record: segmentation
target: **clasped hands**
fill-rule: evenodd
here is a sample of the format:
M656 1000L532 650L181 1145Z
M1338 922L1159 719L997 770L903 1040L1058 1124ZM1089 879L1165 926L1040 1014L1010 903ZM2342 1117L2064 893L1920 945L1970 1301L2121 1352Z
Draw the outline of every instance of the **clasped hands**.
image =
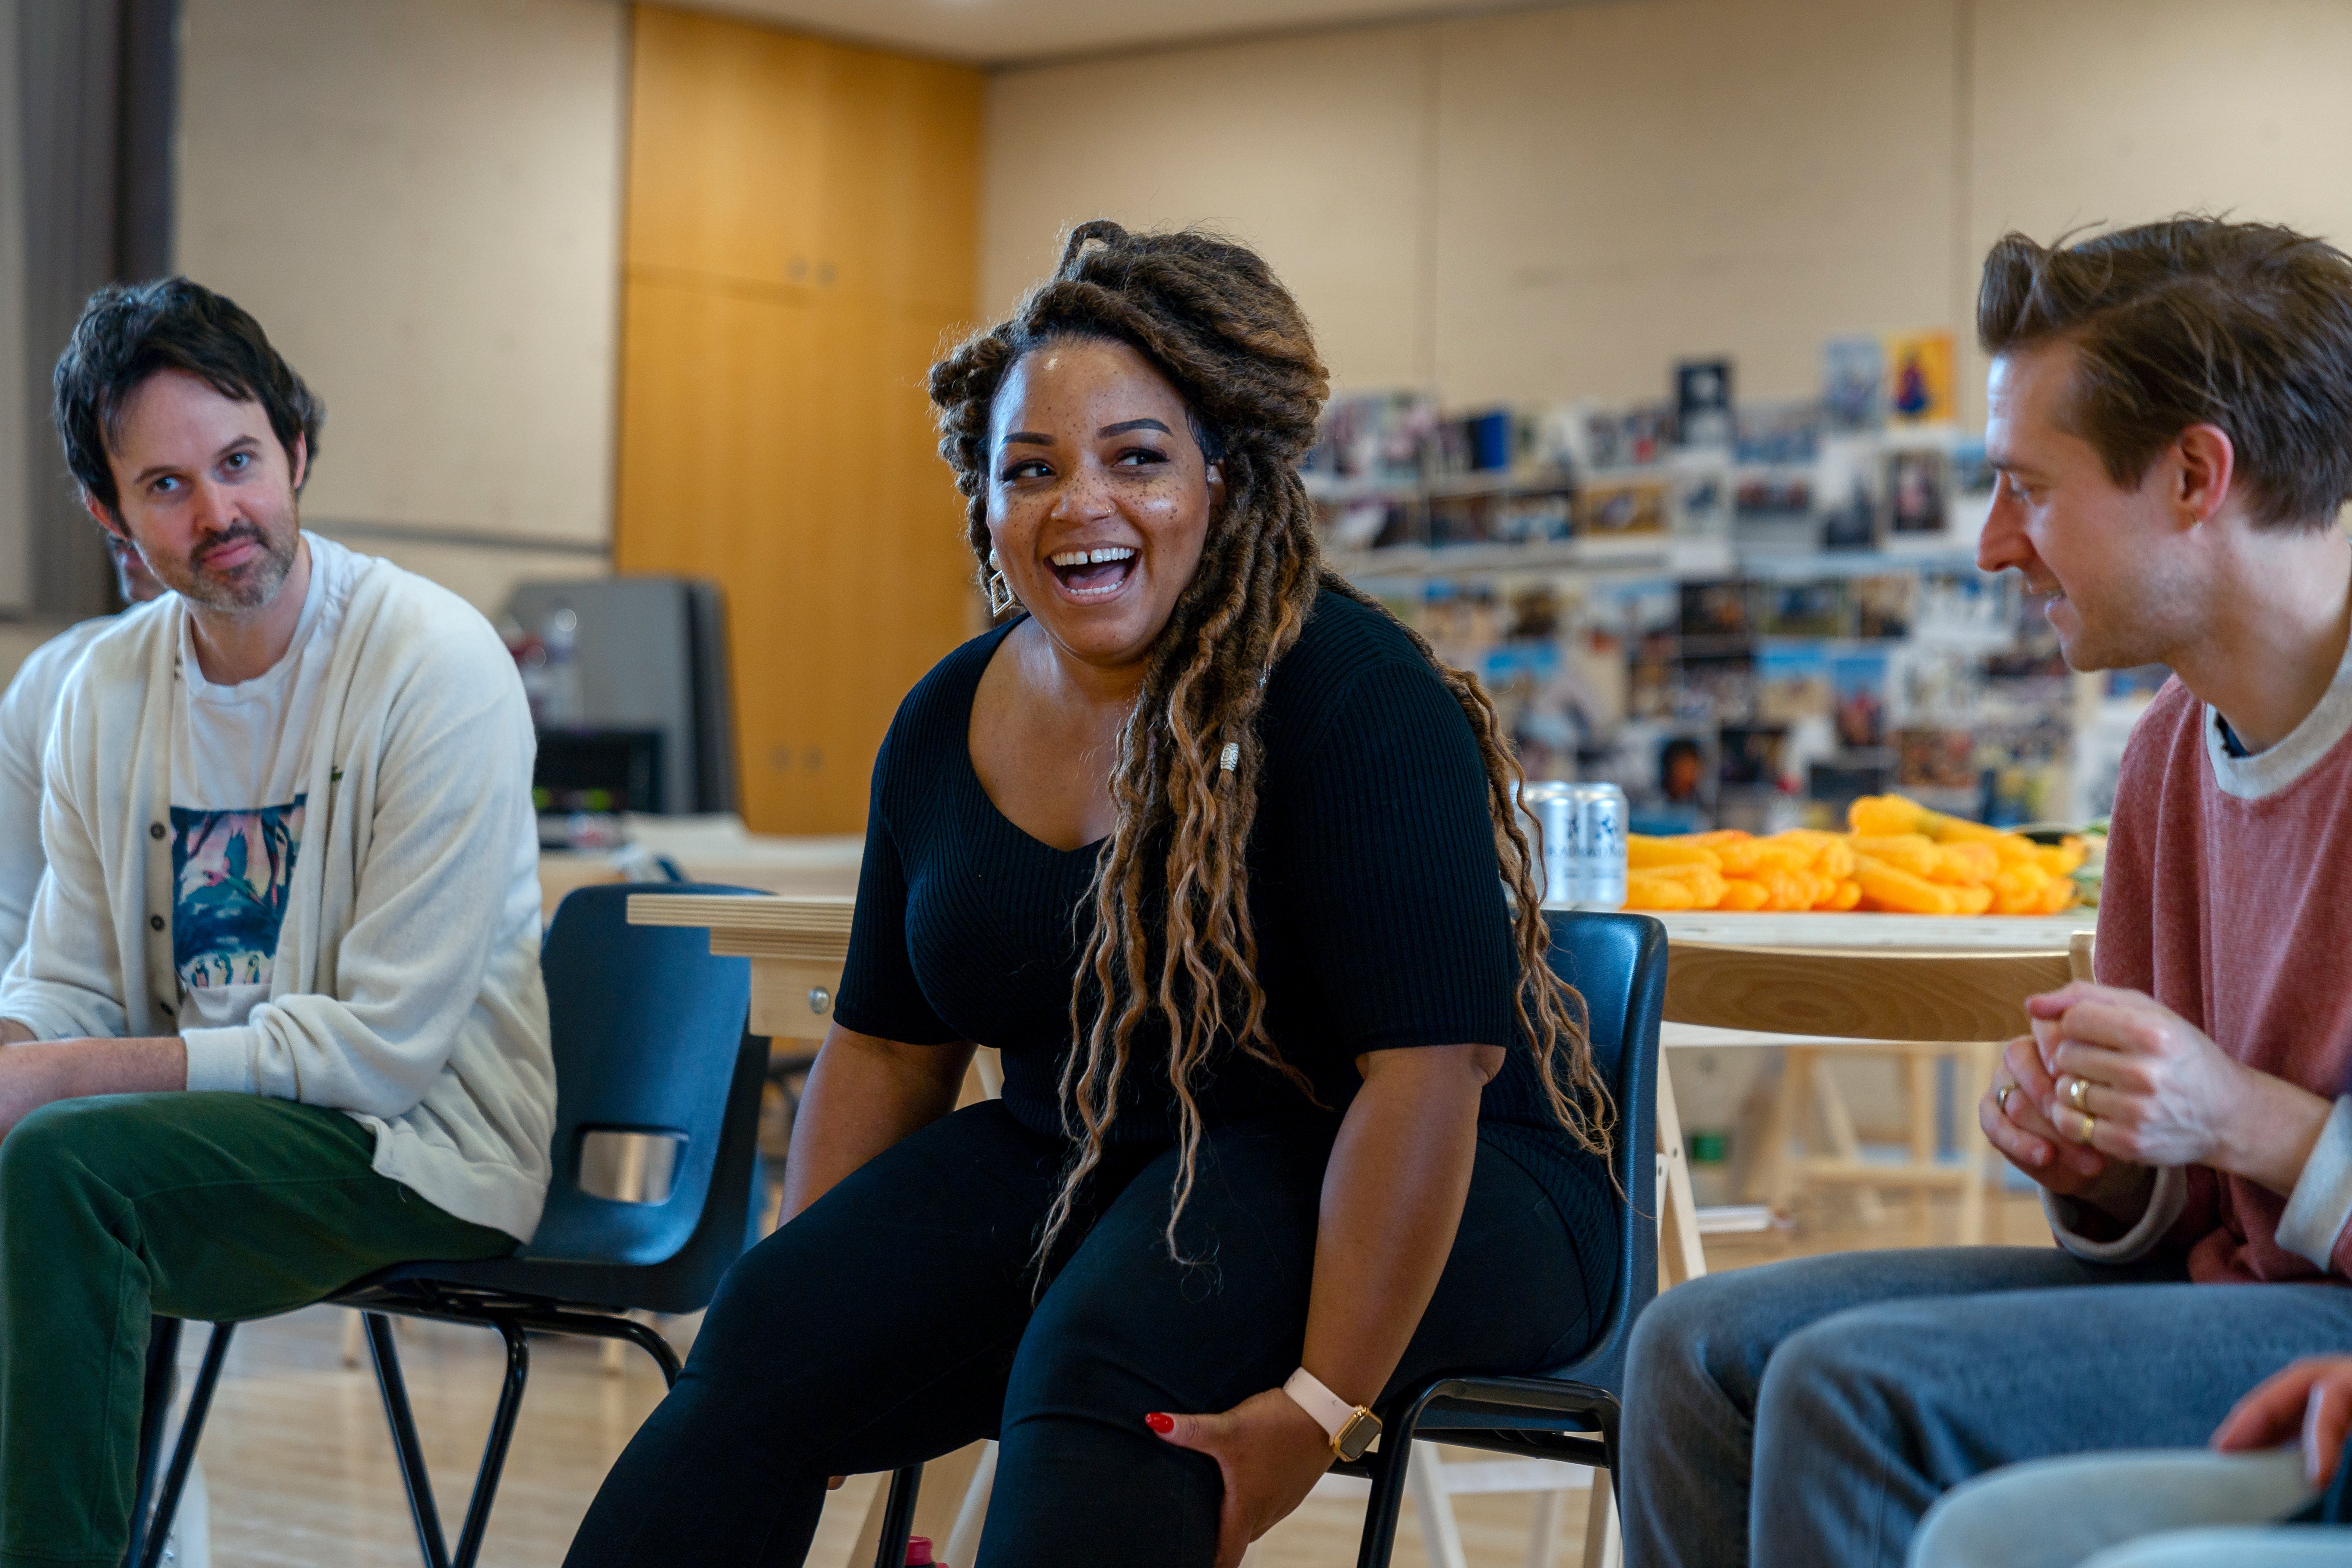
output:
M2249 1178L2282 1194L2291 1192L2330 1110L2329 1102L2285 1080L2244 1066L2223 1052L2207 1035L2144 993L2078 982L2028 1001L2031 1033L2009 1041L1979 1110L1979 1125L2002 1155L2053 1193L2095 1200L2143 1184L2147 1167L2204 1165Z

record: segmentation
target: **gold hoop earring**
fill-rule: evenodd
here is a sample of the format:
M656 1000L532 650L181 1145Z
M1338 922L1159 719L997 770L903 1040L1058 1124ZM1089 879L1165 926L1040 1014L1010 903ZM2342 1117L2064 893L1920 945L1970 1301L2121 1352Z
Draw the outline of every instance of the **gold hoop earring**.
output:
M1003 616L1019 602L999 566L996 552L992 549L988 557L990 574L984 584L984 591L992 618Z

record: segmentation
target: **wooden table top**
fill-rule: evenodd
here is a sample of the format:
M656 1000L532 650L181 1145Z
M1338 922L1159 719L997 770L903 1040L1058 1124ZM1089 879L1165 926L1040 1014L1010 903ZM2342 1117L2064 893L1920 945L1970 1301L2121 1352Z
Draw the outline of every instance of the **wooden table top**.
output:
M670 894L651 890L630 895L626 914L631 924L708 929L712 934L712 952L721 955L840 961L845 958L855 905L853 895L752 896Z
M1812 949L1906 949L1944 951L2066 952L2074 934L2095 930L2097 910L2086 907L2051 917L1993 916L1949 917L1885 913L1744 913L1712 911L1673 912L1658 915L1672 942Z
M2064 952L2075 933L2095 929L2096 910L2084 909L2052 917L1943 917L1876 913L1752 913L1686 912L1660 915L1671 941L1807 949L1901 949L1954 951ZM629 898L628 919L635 924L698 927L725 933L730 952L806 958L845 955L855 901L853 895L740 896L667 894L653 888Z

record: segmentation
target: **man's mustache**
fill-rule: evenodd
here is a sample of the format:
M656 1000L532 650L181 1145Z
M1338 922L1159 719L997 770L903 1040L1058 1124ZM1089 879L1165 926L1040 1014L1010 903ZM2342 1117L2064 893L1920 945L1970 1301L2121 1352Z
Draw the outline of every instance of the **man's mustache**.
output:
M251 524L238 524L217 535L192 554L192 563L197 564L205 563L215 552L241 542L249 541L267 548L266 539L258 528Z

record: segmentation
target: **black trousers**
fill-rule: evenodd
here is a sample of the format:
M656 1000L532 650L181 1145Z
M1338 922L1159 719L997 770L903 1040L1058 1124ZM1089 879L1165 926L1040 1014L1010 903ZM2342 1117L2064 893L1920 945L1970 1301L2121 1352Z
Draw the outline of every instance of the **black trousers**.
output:
M1179 1235L1186 1263L1171 1260L1163 1237L1177 1157L1166 1145L1115 1150L1089 1185L1042 1293L1029 1259L1069 1146L1025 1130L996 1101L959 1110L880 1154L742 1258L722 1284L677 1385L641 1428L604 1483L567 1560L567 1566L801 1564L817 1525L827 1475L888 1470L993 1436L1002 1449L980 1557L982 1568L1204 1566L1213 1561L1222 1482L1213 1460L1166 1444L1143 1425L1148 1411L1219 1412L1282 1382L1300 1361L1322 1183L1337 1120L1229 1124L1208 1132ZM1601 1322L1615 1243L1612 1235L1575 1234L1554 1198L1498 1142L1482 1138L1457 1241L1390 1392L1448 1371L1531 1372L1571 1360Z

